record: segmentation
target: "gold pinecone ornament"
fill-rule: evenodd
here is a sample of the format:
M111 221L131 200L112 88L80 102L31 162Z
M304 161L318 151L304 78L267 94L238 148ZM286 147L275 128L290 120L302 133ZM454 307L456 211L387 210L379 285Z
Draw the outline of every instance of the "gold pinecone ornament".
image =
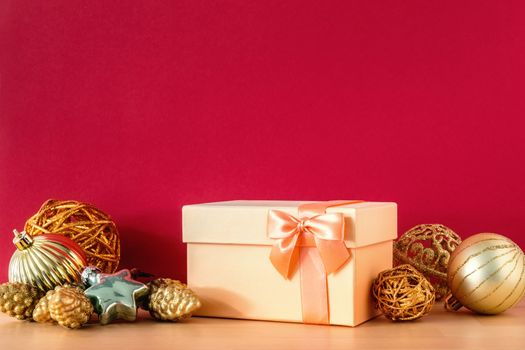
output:
M32 314L33 320L39 323L53 323L54 321L51 317L49 312L48 305L48 295L50 295L54 294L54 290L49 290L46 295L41 298L36 305L34 309Z
M33 313L34 320L41 323L50 322L55 322L64 327L74 329L79 328L84 324L88 322L93 312L93 307L91 303L79 287L67 285L69 286L58 286L53 290L50 291L40 300Z
M162 278L153 281L148 284L150 291L149 295L144 305L145 309L149 310L151 316L158 320L167 321L179 321L191 317L192 313L201 306L201 302L193 292L184 284L179 281L166 278Z
M0 285L0 311L5 313L20 320L31 319L33 311L42 294L39 290L31 285L19 282L8 282Z

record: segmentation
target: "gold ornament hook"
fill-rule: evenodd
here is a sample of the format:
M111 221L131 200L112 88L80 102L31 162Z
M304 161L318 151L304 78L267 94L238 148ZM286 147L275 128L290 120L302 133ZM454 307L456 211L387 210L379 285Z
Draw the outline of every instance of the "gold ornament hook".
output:
M15 229L14 228L13 232L15 236L13 240L13 244L17 247L18 250L24 250L31 246L33 244L33 240L29 234L28 234L24 231L20 232Z

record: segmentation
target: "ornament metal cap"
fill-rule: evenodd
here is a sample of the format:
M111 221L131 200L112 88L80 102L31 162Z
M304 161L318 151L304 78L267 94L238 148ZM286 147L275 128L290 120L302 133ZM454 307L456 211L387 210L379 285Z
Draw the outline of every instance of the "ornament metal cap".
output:
M100 282L100 278L101 270L98 268L94 266L88 266L82 271L81 276L81 280L83 284L87 287L89 287L96 284Z
M451 311L457 311L464 306L451 294L449 294L445 300L445 301L444 305L446 310Z
M31 246L33 244L33 240L30 235L25 232L27 231L24 231L20 232L15 229L14 228L13 232L15 236L13 240L13 244L17 247L18 250L24 250Z

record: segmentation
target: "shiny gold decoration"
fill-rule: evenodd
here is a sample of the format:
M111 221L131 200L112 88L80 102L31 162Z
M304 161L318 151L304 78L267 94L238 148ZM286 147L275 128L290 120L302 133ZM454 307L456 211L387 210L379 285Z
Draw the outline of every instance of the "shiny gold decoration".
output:
M411 265L406 264L379 273L372 286L372 292L376 302L376 307L388 318L394 321L404 321L417 319L428 313L431 309L435 300L435 290L427 279Z
M83 293L83 289L76 285L55 286L55 289L48 291L38 302L33 311L33 320L40 323L58 323L68 328L77 328L88 321L93 311L91 304L87 298ZM54 312L52 317L50 308Z
M8 282L0 285L0 311L20 320L31 319L33 310L35 307L42 294L38 289L28 284L17 282Z
M120 258L120 241L118 232L115 224L108 215L92 205L71 200L66 201L54 200L48 200L42 206L39 211L26 222L25 230L33 236L52 233L66 236L73 240L85 251L88 264L98 267L102 272L111 273L117 269Z
M80 281L80 275L86 264L85 255L80 247L67 237L51 234L32 237L24 231L20 232L14 230L15 236L13 242L17 249L12 255L9 266L9 281L26 283L34 286L44 292L53 288L58 285Z
M89 299L84 294L82 290L76 287L71 286L55 287L55 291L48 300L48 306L50 317L54 320L61 326L74 329L79 328L84 324L88 322L93 312L93 307Z
M51 317L49 312L48 303L49 299L54 292L54 288L53 290L49 290L43 297L42 296L36 305L32 313L32 316L33 320L39 323L53 323L54 321Z
M184 284L179 281L166 278L162 278L153 281L148 284L149 290L149 295L145 303L144 308L150 311L151 316L158 320L167 321L179 321L191 317L192 313L200 307L201 303L193 291Z
M448 294L447 277L447 271L450 255L461 242L461 238L456 233L446 226L439 224L422 224L412 228L403 234L398 240L394 242L394 266L405 264L410 264L425 276L432 284L436 292L436 300L440 299Z
M462 305L475 312L483 314L495 314L500 313L517 304L525 294L525 255L518 245L506 237L498 234L490 233L481 233L465 239L453 253L449 263L448 282L452 295L446 300L445 307L450 310L458 310Z

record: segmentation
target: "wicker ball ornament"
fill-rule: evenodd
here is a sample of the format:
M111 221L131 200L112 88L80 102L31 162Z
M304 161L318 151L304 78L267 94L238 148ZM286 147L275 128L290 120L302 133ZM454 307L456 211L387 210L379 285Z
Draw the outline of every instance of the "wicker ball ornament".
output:
M448 281L452 294L445 302L445 308L455 311L464 306L472 311L483 314L497 314L505 311L518 303L525 295L525 255L518 245L506 237L495 233L480 233L467 238L453 253L449 264Z
M120 258L120 241L118 232L115 224L108 215L92 205L72 200L63 201L57 200L48 200L42 206L39 211L26 222L25 231L33 236L52 233L67 236L79 245L84 251L86 255L88 264L98 267L102 271L106 273L112 273L117 269Z
M394 244L394 266L405 264L410 264L425 276L432 284L436 292L436 299L439 300L449 293L447 282L447 270L451 254L461 242L461 238L451 229L441 224L422 224L414 227L403 234Z
M406 264L379 273L373 284L372 291L376 303L376 307L389 319L395 321L405 321L417 319L427 314L431 309L435 301L435 290L427 279L411 265Z

